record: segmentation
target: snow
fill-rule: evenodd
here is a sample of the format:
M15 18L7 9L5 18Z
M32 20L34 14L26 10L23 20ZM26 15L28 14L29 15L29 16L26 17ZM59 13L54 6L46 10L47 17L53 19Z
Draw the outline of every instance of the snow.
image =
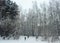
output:
M12 40L12 38L9 40L5 39L7 40L3 40L0 38L1 39L0 42L1 43L48 43L48 41L42 41L42 38L40 36L37 40L36 38L31 36L32 37L27 38L26 36L20 36L21 37L17 40ZM57 42L53 42L56 43L60 43L59 41L55 41ZM24 38L26 37L26 41ZM51 43L50 41L49 43Z

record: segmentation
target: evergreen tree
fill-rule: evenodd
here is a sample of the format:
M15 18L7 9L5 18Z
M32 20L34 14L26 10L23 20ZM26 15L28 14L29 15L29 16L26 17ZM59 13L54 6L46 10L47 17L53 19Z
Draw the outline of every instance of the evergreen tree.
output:
M0 2L0 35L2 36L6 36L7 37L12 35L13 36L17 34L18 34L18 27L19 25L17 17L19 14L18 13L18 5L15 3L9 0L0 0L1 4ZM18 17L18 18L19 18L20 17Z

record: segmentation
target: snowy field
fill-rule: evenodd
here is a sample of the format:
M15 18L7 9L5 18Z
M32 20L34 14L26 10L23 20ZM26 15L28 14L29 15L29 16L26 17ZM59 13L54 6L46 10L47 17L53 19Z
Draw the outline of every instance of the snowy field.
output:
M7 40L2 40L0 37L0 43L52 43L53 42L43 41L42 42L42 38L40 36L37 40L35 37L31 37L27 38L27 36L25 41L24 36L22 36L17 40L12 40L12 38L9 40L5 39ZM60 43L60 41L56 41L54 42L53 43Z

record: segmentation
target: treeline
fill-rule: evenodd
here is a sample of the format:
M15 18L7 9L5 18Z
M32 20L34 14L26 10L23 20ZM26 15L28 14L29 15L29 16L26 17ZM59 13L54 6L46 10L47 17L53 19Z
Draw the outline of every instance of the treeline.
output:
M46 38L51 37L51 36L55 38L59 38L57 37L60 36L60 1L58 0L53 0L55 1L51 0L50 0L48 4L44 3L39 5L41 6L38 7L38 5L36 1L34 2L33 3L32 9L31 7L27 13L25 11L24 13L22 9L20 9L20 14L18 10L18 5L15 3L9 0L0 0L1 4L0 2L0 36L3 37L4 36L5 37L9 37L20 38L18 37L22 35L27 36L34 36L39 37L37 36L42 36Z
M28 13L24 14L23 12L23 16L21 13L20 24L21 35L34 36L38 36L36 37L40 36L44 36L43 37L47 38L52 36L53 38L58 38L59 35L60 37L60 4L59 0L50 0L48 4L44 3L39 5L41 6L39 8L38 5L36 1L34 2L33 3L33 7L30 9L29 9ZM54 36L55 36L56 37L54 37Z

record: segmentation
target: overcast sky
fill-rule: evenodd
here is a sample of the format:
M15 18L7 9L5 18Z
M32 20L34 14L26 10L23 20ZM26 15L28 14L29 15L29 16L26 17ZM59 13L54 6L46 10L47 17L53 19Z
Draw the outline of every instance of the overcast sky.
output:
M42 2L48 3L48 0L11 0L15 2L20 6L22 6L22 8L27 10L28 9L32 7L32 1L37 1L39 3L37 4L42 3L44 3Z

